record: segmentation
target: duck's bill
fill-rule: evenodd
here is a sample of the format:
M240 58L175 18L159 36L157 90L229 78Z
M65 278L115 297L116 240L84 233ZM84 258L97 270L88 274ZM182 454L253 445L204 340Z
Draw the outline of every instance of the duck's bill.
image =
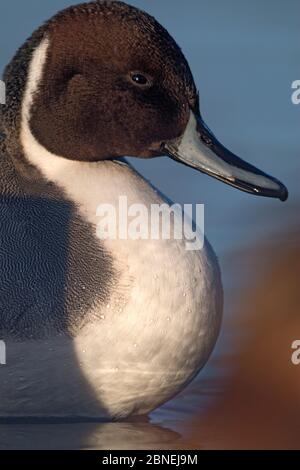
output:
M288 192L286 187L278 180L268 175L244 161L225 148L216 138L201 119L197 117L191 111L189 122L183 136L176 140L165 144L165 152L172 158L222 181L227 184L246 192L259 196L275 198L285 201L288 197Z

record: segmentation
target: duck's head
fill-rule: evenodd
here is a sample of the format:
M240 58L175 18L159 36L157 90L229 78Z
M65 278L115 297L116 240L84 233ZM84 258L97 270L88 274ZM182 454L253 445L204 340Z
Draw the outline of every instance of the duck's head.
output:
M263 196L276 197L282 200L287 199L287 190L280 182L241 160L220 144L201 118L198 93L188 64L181 50L165 29L146 13L120 2L97 1L70 8L58 14L35 33L19 52L7 69L5 79L8 91L7 108L16 106L16 88L22 88L20 121L27 118L32 135L38 143L52 153L69 159L90 162L112 159L126 155L135 157L146 158L168 155L172 158L244 191Z

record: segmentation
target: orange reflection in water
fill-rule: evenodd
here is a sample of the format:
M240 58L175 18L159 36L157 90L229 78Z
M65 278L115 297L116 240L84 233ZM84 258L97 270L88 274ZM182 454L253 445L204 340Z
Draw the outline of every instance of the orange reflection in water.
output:
M246 333L241 342L240 350L229 362L234 371L224 385L224 392L214 405L205 413L196 419L189 428L188 447L218 449L224 448L239 449L300 449L300 365L294 365L291 360L293 352L291 345L296 339L300 340L300 228L291 231L283 236L281 242L271 247L258 247L252 255L261 257L261 267L256 277L258 283L240 294L233 326L237 331Z

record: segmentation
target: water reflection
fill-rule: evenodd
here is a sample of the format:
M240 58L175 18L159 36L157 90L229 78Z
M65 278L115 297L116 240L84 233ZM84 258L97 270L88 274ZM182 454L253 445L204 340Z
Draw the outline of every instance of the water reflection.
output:
M124 422L120 423L72 422L66 423L55 421L37 421L29 423L27 419L27 422L19 423L15 421L8 421L4 424L0 424L0 450L11 450L15 449L36 450L76 450L80 449L84 450L131 449L169 449L176 448L180 439L180 435L176 432L158 425L145 422Z
M231 330L236 351L228 362L232 369L227 375L226 380L218 380L222 394L213 405L186 426L191 446L197 447L205 441L206 448L215 449L223 448L236 449L300 449L299 427L300 409L299 399L300 381L299 366L292 362L292 343L300 338L300 293L299 289L300 267L300 227L298 218L293 220L291 228L284 233L276 236L269 245L268 240L244 254L243 258L249 262L252 269L252 282L245 285L238 293L238 299L232 320L227 322L226 328Z

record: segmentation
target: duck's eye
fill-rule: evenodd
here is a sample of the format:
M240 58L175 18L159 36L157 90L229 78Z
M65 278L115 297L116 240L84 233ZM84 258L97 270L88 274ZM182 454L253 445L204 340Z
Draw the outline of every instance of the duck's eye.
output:
M131 80L134 84L139 86L146 87L151 85L151 83L150 79L143 74L139 73L132 73L131 76Z

